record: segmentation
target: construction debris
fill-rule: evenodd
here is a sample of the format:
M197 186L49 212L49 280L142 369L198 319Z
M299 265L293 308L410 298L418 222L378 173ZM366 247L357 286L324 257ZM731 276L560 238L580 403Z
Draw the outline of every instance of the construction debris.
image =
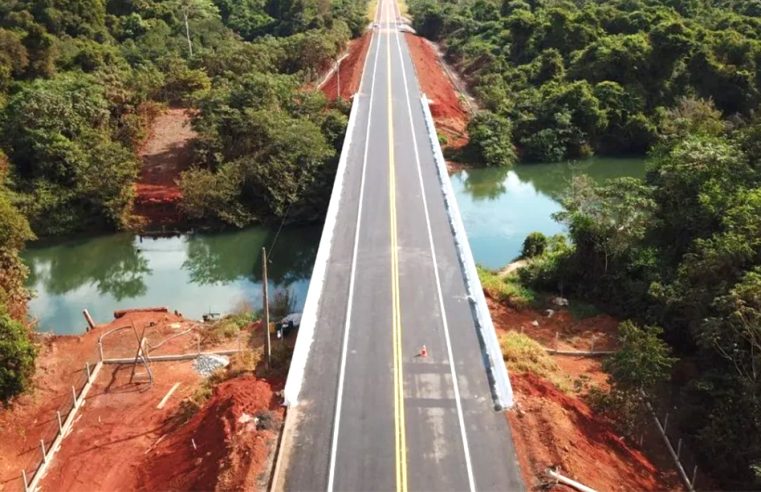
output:
M197 357L192 366L203 376L207 377L214 373L218 369L226 367L229 365L229 358L221 355L211 354L204 354Z

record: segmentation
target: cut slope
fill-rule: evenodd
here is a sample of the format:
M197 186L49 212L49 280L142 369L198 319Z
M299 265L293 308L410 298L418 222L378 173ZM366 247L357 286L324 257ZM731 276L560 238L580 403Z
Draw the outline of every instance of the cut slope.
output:
M372 37L372 32L366 32L359 38L350 41L347 48L348 56L342 60L339 72L331 75L320 88L325 95L331 100L335 100L337 96L338 85L340 80L340 97L344 99L350 99L359 89L366 57Z
M421 88L431 101L430 109L438 132L447 138L446 147L455 149L464 146L468 140L466 130L469 116L463 107L455 87L447 75L434 48L427 39L409 33L405 34Z

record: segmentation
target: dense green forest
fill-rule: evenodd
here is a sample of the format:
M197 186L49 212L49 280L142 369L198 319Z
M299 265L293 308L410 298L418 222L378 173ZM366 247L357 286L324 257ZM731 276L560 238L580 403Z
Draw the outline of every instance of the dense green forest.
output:
M684 97L710 99L726 118L741 119L749 117L761 102L761 0L573 0L478 0L464 1L412 0L410 7L417 33L443 44L447 58L464 76L486 113L470 126L477 159L490 165L509 164L514 156L526 161L556 161L594 154L643 154L655 145L667 114Z
M515 160L558 160L595 153L649 153L649 169L645 181L625 179L598 186L587 178L576 179L557 218L568 227L568 238L529 236L524 253L534 258L520 274L524 285L588 300L647 329L626 323L624 336L658 349L657 339L665 340L679 360L672 372L670 384L660 385L660 398L673 398L679 412L674 418L709 472L726 489L758 489L761 485L761 118L761 2L716 0L506 1L439 2L419 0L410 5L417 31L443 44L449 59L463 74L484 109L471 123L472 148L487 165L503 165ZM649 372L655 374L672 364L665 351L648 349L637 352L641 363L658 362ZM608 365L615 379L627 365L614 358ZM629 388L649 386L629 381Z
M24 387L33 367L34 350L21 323L27 294L22 285L27 272L17 255L27 239L89 230L125 228L130 224L134 183L139 173L137 150L146 137L153 119L166 105L178 105L194 110L193 124L200 135L195 150L195 166L181 177L185 197L181 206L190 220L217 221L238 226L271 218L314 219L324 210L341 143L348 107L344 102L330 103L322 95L306 88L336 57L350 38L359 35L367 22L365 0L5 0L0 5L0 275L0 398L4 400Z

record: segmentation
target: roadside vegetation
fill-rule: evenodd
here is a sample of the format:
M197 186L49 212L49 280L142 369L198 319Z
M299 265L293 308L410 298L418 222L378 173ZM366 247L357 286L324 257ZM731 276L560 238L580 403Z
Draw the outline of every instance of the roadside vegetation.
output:
M761 149L758 145L761 127L759 118L737 128L725 122L709 102L691 101L670 112L669 128L653 151L645 182L624 179L597 186L584 177L576 179L556 218L567 226L570 241L552 242L519 273L523 284L539 291L553 291L588 300L623 319L633 319L641 326L653 326L648 336L665 340L680 360L670 386L659 385L659 391L676 392L683 432L690 437L708 469L727 487L747 489L761 486L758 466L761 461L761 342ZM648 349L640 356L653 362L660 352Z
M756 1L701 0L679 1L662 0L568 1L525 0L472 0L463 2L412 0L409 6L417 33L443 44L448 61L460 71L483 110L469 126L472 152L457 156L487 165L506 165L517 159L525 161L556 161L598 154L644 154L656 145L673 109L686 97L712 100L719 114L740 125L752 116L761 101L761 5Z
M642 390L676 403L681 430L719 484L729 489L753 489L761 486L761 174L761 6L760 2L639 0L561 2L537 0L442 2L415 0L409 6L418 33L442 44L449 62L460 71L483 110L469 123L470 143L461 156L487 166L504 166L516 161L556 161L598 154L648 154L649 164L646 180L622 179L600 185L583 176L575 179L556 218L567 227L568 235L549 238L534 233L525 240L522 257L528 264L507 279L482 270L482 282L493 297L520 307L527 293L556 293L584 301L593 313L598 307L626 321L619 329L623 351L604 365L611 375L611 391L597 395L597 405L629 427Z
M0 276L0 329L3 334L1 392L4 401L25 388L34 365L34 349L17 323L25 323L25 306L28 294L23 288L26 271L18 256L26 241L35 238L88 231L130 228L135 185L140 165L137 153L149 133L152 120L170 105L189 108L199 137L194 151L194 166L179 178L184 195L181 207L190 222L242 226L271 219L316 220L326 205L348 112L346 102L331 103L309 87L334 60L349 39L360 34L366 25L366 1L358 0L294 3L282 0L263 3L240 0L138 0L40 2L36 0L10 0L0 4Z

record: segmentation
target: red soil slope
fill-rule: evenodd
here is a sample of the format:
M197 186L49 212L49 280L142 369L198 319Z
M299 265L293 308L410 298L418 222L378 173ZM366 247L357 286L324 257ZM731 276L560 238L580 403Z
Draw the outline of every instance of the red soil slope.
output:
M366 56L369 46L371 38L371 33L367 31L364 35L357 39L350 41L348 47L348 56L341 62L339 73L333 73L321 88L322 92L331 100L335 100L337 96L338 83L340 78L340 97L344 99L348 99L356 93L359 89Z
M453 83L446 74L432 45L425 39L407 32L405 35L416 70L421 89L432 102L430 106L438 132L448 137L446 147L459 148L467 144L467 136L466 129L469 118L468 114L463 108Z
M581 400L561 392L551 383L532 374L511 374L511 379L516 397L516 408L508 414L520 463L528 487L532 489L540 486L542 473L549 467L559 467L562 474L575 479L597 490L646 491L681 489L673 477L659 471L643 453L630 445L614 432L612 425L606 420L597 415Z
M262 476L269 454L277 439L277 433L282 415L269 383L250 376L243 376L223 383L216 387L210 400L190 421L173 431L146 456L140 471L140 490L257 490L265 480ZM265 419L273 419L265 428L257 429L257 423L248 419L259 416L261 427Z

